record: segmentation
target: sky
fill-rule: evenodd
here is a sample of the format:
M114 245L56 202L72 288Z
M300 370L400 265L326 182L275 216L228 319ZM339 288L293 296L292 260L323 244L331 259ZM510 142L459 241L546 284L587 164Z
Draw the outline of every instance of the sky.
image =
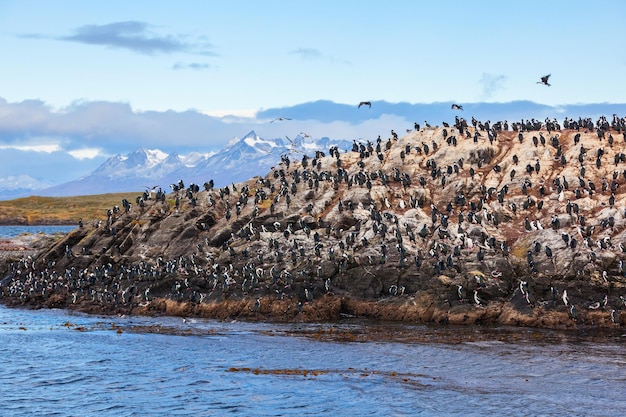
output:
M361 101L385 101L390 103L497 102L527 100L552 106L587 103L624 103L626 95L626 57L623 53L623 17L626 13L624 0L491 2L454 0L442 2L400 1L376 2L346 0L286 1L259 0L207 1L142 1L0 0L0 49L3 53L0 87L0 157L7 152L38 153L75 161L62 175L75 175L117 153L128 153L140 146L181 152L217 150L235 136L244 136L251 128L262 136L283 135L277 126L258 114L322 100L356 106ZM363 136L367 129L387 129L395 115L386 115L381 123L338 120L305 126L321 135ZM537 83L542 76L550 74L550 88ZM20 165L15 161L11 172L18 173ZM10 174L0 168L0 179Z

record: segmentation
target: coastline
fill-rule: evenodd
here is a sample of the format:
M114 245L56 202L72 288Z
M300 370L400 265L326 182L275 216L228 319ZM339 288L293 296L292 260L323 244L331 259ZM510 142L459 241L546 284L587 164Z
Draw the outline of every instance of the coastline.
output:
M40 253L43 249L55 241L60 239L63 235L48 235L41 233L37 233L33 234L29 233L25 233L14 237L0 237L0 264L1 264L10 260L31 257L35 256Z
M410 324L457 325L470 326L504 326L553 330L619 330L625 323L614 324L611 320L610 313L606 311L584 311L574 321L565 308L558 311L551 311L538 307L528 311L520 311L507 302L494 302L485 307L468 304L446 310L432 305L424 307L419 305L414 296L405 296L399 299L361 300L349 297L326 296L311 303L299 306L295 300L262 300L260 309L256 311L254 306L257 298L253 297L236 300L210 301L205 303L180 302L168 299L158 299L124 306L82 302L76 304L68 303L65 298L50 298L23 304L4 300L3 304L9 307L37 309L42 308L61 308L94 315L159 316L213 319L221 321L256 321L286 323L331 323L346 319L359 319Z
M59 220L57 219L53 220L49 220L41 219L34 221L29 221L23 217L22 219L18 219L6 220L0 221L0 226L71 226L76 225L76 221L71 219Z

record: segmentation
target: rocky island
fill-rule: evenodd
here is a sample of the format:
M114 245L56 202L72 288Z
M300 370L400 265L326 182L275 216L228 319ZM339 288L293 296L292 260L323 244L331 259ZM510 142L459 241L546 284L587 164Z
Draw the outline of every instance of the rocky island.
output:
M72 232L23 257L6 257L0 266L0 301L7 305L40 308L67 308L93 313L116 314L162 314L227 319L294 321L324 321L355 317L425 323L475 324L479 323L552 328L620 328L626 321L625 209L626 157L626 122L625 118L530 120L512 123L457 119L454 124L433 127L416 125L405 134L354 142L351 150L333 148L308 155L295 148L264 176L218 188L209 180L203 184L173 183L170 191L152 190L103 210L102 218L85 220Z

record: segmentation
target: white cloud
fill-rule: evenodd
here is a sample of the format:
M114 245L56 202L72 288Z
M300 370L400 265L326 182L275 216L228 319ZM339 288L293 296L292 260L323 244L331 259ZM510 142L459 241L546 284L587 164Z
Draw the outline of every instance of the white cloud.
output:
M254 118L259 109L239 109L237 110L223 110L205 111L202 113L208 116L223 118L227 118L226 122L228 122L228 116L240 117L245 118Z
M68 151L68 155L69 154L73 157L79 160L88 159L93 159L99 156L100 154L100 149L96 148L82 148L84 149L79 149Z
M23 151L41 152L46 153L51 153L60 151L61 147L57 144L43 144L41 145L0 145L0 149L13 149Z

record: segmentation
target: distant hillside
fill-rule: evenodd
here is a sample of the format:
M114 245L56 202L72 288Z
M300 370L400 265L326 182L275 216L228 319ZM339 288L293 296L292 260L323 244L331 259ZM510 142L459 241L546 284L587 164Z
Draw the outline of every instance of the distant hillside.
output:
M106 211L116 205L119 206L124 198L133 202L141 193L137 193L124 193L88 195L73 197L28 197L11 200L0 201L0 224L4 225L31 224L77 224L79 219L83 219L85 223L99 220L106 219Z

